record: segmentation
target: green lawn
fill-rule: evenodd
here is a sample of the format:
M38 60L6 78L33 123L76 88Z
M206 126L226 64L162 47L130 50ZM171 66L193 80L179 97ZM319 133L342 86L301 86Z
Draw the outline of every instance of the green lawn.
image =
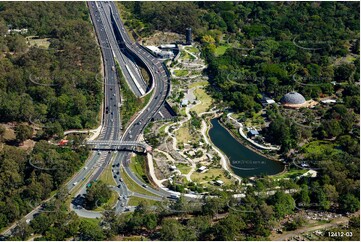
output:
M105 184L110 185L116 186L116 182L114 181L112 171L111 173L111 168L109 167L110 168L106 168L101 175L99 179L100 180L105 183Z
M138 98L138 97L134 95L127 83L123 74L119 66L118 62L117 61L116 66L117 74L120 82L121 88L122 105L120 109L121 119L123 127L126 127L128 123L134 114L141 110L149 101L149 100L152 95L153 91L152 91L142 98Z
M174 70L174 75L178 77L182 77L187 75L188 74L188 70Z
M144 203L148 206L153 206L158 204L159 202L154 200L146 199L133 196L131 197L130 197L127 205L130 206L137 206L142 202L146 202Z
M188 165L182 164L178 164L176 165L177 169L179 169L182 174L187 174L191 171L191 167Z
M291 178L295 178L307 172L307 170L294 169L290 169L292 170L286 172L279 175L271 176L271 178L276 180L278 179Z
M224 45L220 45L222 46L218 46L215 50L215 55L218 56L223 55L229 47L230 46Z
M194 47L185 47L186 50L194 54L196 54L200 52L198 48Z
M99 224L99 220L97 219L93 219L89 218L79 217L80 222L81 221L85 221L90 223L94 225L98 225Z
M32 46L36 46L40 48L47 49L49 48L50 44L51 44L49 40L51 39L49 38L38 38L35 36L30 36L26 38L28 42L29 45Z
M181 128L177 130L175 135L178 143L188 143L188 141L192 139L188 125L189 122L187 122L183 124Z
M159 129L158 133L162 136L166 135L165 134L165 129L168 125L169 124L166 124L162 125Z
M195 82L191 84L187 87L189 87L189 89L200 86L204 87L208 85L209 84L208 81L197 81L199 82Z
M209 170L203 173L200 173L196 171L191 175L191 179L195 182L208 182L216 178L216 177L220 177L218 179L223 181L225 185L232 184L232 180L225 177L224 173L226 172L221 168L210 168Z
M130 169L135 173L137 177L145 183L149 183L149 181L145 172L145 164L146 160L144 156L141 156L137 155L131 157Z
M208 95L204 89L196 89L194 92L194 93L197 98L197 99L201 101L201 103L193 107L191 110L197 112L195 113L199 114L208 110L212 104L213 99L212 98L210 95Z
M124 172L123 168L121 168L121 176L123 179L128 189L134 192L136 192L142 194L154 196L156 195L146 190L142 187L140 186L136 183Z

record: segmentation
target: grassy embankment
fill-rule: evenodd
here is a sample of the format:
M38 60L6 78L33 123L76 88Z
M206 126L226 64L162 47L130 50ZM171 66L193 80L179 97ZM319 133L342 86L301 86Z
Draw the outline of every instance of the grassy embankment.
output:
M149 184L149 180L146 174L146 156L138 155L136 155L131 157L130 169L134 172L139 179L145 183Z
M142 187L140 186L136 183L125 173L123 168L121 168L120 173L122 178L128 189L134 192L136 192L142 194L153 196L157 196L152 193L146 190Z
M174 70L174 75L178 77L183 77L187 75L188 75L188 70Z
M120 110L122 126L125 127L127 126L134 114L143 109L149 101L150 98L153 92L153 91L146 95L145 97L141 98L136 97L131 90L128 85L123 75L118 63L116 63L117 75L118 76L121 87L121 93L122 101L121 110Z

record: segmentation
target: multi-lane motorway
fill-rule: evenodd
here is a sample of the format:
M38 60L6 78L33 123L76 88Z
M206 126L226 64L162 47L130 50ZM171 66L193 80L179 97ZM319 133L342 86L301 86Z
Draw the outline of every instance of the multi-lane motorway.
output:
M138 140L145 127L161 108L169 91L169 80L165 68L161 62L147 52L137 43L133 43L130 39L121 20L115 4L112 2L101 3L101 6L93 2L88 2L91 17L102 53L104 69L104 99L102 125L101 135L97 139L110 140L134 141ZM83 168L70 179L66 186L69 191L80 195L86 192L86 184L90 181L98 179L104 169L112 169L117 186L113 188L119 193L119 199L115 208L116 213L122 212L129 196L129 191L125 185L121 180L119 169L123 167L128 176L135 182L141 186L143 185L142 181L129 169L130 152L103 152L93 151L90 157ZM127 75L127 70L132 70L133 76L141 83L141 78L134 62L134 58L138 58L148 70L151 76L153 85L153 92L149 102L145 107L125 130L122 135L119 109L120 97L120 89L115 68L115 57L118 61L120 66L130 86L135 82L131 75ZM147 187L146 189L155 195L154 197L138 194L135 195L151 199L160 200L164 197L168 196L172 193L162 190L157 190ZM78 215L88 217L97 217L98 215L72 205L71 206ZM34 215L42 211L41 206L38 206L23 218L29 220L33 219ZM125 48L131 56L126 56L121 52L119 42ZM1 234L3 235L11 235L11 229L15 227L15 224ZM109 11L103 11L105 7L109 7ZM82 184L81 188L78 184Z
M134 94L139 97L144 95L147 93L148 89L146 82L145 82L133 56L129 54L123 46L122 42L116 39L113 29L110 7L108 2L98 1L100 2L94 2L90 4L90 9L96 10L102 24L107 35L110 47L113 51L114 57L118 62L129 85Z
M123 141L134 141L138 140L140 135L147 124L163 105L169 89L169 79L162 64L155 58L149 59L149 54L137 44L132 43L124 28L115 5L111 2L105 3L99 3L91 2L88 4L90 11L91 17L97 33L101 48L102 49L104 58L116 58L118 61L123 73L129 72L131 64L128 62L138 58L147 68L151 75L154 88L153 94L148 104L125 130L120 139ZM124 210L124 205L127 203L130 193L121 179L119 170L122 166L129 177L140 186L144 185L137 176L133 174L129 168L130 152L121 152L117 153L109 153L108 156L114 155L113 159L108 158L101 163L103 164L91 178L92 181L99 177L105 166L112 169L112 173L117 186L115 189L119 194L119 200L115 208L116 212L120 212ZM160 200L164 197L170 194L162 190L160 191L147 187L145 189L159 197L147 197L156 200ZM75 210L79 215L91 217L95 214L80 208ZM133 79L134 75L124 75L130 86L141 79ZM120 50L122 46L132 57L127 59ZM113 132L118 132L116 123L110 123ZM102 134L99 139L107 140L111 137ZM117 100L118 93L111 94L110 98ZM113 115L119 115L119 109L115 106L117 110L113 110ZM86 188L84 187L77 193L81 194L85 193ZM136 72L136 66L134 62L132 71ZM113 56L108 56L104 53L110 53L111 50ZM104 64L113 65L112 61ZM105 85L106 90L107 89L109 85ZM109 96L105 95L107 100ZM108 43L110 39L112 43ZM136 195L142 196L140 193Z

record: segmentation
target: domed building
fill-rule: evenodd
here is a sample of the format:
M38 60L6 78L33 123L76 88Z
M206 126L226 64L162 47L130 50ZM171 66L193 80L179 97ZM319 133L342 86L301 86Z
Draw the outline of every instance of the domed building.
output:
M300 108L309 105L304 105L307 103L305 99L300 93L292 91L286 94L282 97L280 101L283 106L290 108Z

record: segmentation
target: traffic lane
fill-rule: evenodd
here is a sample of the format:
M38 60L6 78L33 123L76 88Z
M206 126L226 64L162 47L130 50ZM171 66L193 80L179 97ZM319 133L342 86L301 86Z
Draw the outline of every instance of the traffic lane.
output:
M119 62L121 62L121 66L123 71L123 74L127 76L126 80L130 80L132 81L128 82L133 92L137 97L142 96L142 94L138 88L135 83L137 81L140 85L142 82L141 75L139 72L139 70L134 68L134 64L132 60L126 55L121 52L113 31L112 26L107 14L106 8L104 8L100 11L100 15L101 15L103 19L103 23L112 47L113 51ZM136 78L136 80L133 80L133 79L128 71L125 67L126 64L130 70ZM99 2L100 6L103 3ZM145 90L144 86L141 87ZM110 11L108 11L109 13L110 15Z
M115 72L113 70L113 66L115 65L112 54L111 50L103 48L102 47L102 52L105 57L104 60L106 68L110 78L107 78L110 80L110 84L114 84L116 87L117 85ZM118 89L120 88L114 88L114 91L118 94L114 96L114 98L111 97L107 99L106 104L107 107L112 107L117 106L118 101L121 102L119 101L121 100L117 100L119 96ZM115 117L115 126L119 126L119 119L117 114ZM101 21L97 21L95 25L102 29L101 25ZM107 39L106 34L101 34L102 37L103 35L103 41L107 41ZM109 126L113 125L113 121L112 120L107 122ZM109 87L109 91L107 86L105 92L111 91L113 87ZM116 137L113 139L117 139L117 135ZM103 32L105 31L100 31ZM107 63L110 62L109 64ZM111 92L110 95L112 94Z
M138 128L136 128L136 136L135 134L134 138L137 138L140 132L144 127L144 124L143 127L141 126ZM155 102L153 105L152 103L149 105L152 110L161 106L159 104L157 107L158 102ZM126 43L126 41L127 36L128 35L124 34L124 28L119 30L121 31L119 32L123 33L122 36ZM142 116L141 114L140 116L141 117L136 120L140 120L144 118L144 115L150 115L149 114L148 112L144 112ZM129 133L129 139L132 140L132 136L130 136L131 131L131 129L129 129L130 132L126 132L125 135L127 137ZM160 91L161 91L165 90L161 87L164 85L160 84L161 89ZM158 77L160 76L156 76L160 79L162 79ZM156 93L159 92L159 91L156 91ZM127 170L127 167L124 168ZM133 52L135 53L134 50ZM151 69L150 71L152 72ZM140 54L142 54L141 52ZM127 139L126 137L125 139ZM125 160L126 162L126 159Z
M137 67L136 63L134 59L131 55L127 55L127 53L124 53L126 63L132 66L134 73L132 73L136 75L138 83L143 87L141 88L146 88L146 84L141 74L139 69ZM108 22L107 22L110 27L109 29L113 29L111 18L111 9L105 6L109 3L101 2L99 2L99 4L103 6L101 13L104 13L105 17L107 18ZM112 32L112 36L115 44L116 43L117 44L116 52L121 52L119 46L120 43L117 42L113 30Z

